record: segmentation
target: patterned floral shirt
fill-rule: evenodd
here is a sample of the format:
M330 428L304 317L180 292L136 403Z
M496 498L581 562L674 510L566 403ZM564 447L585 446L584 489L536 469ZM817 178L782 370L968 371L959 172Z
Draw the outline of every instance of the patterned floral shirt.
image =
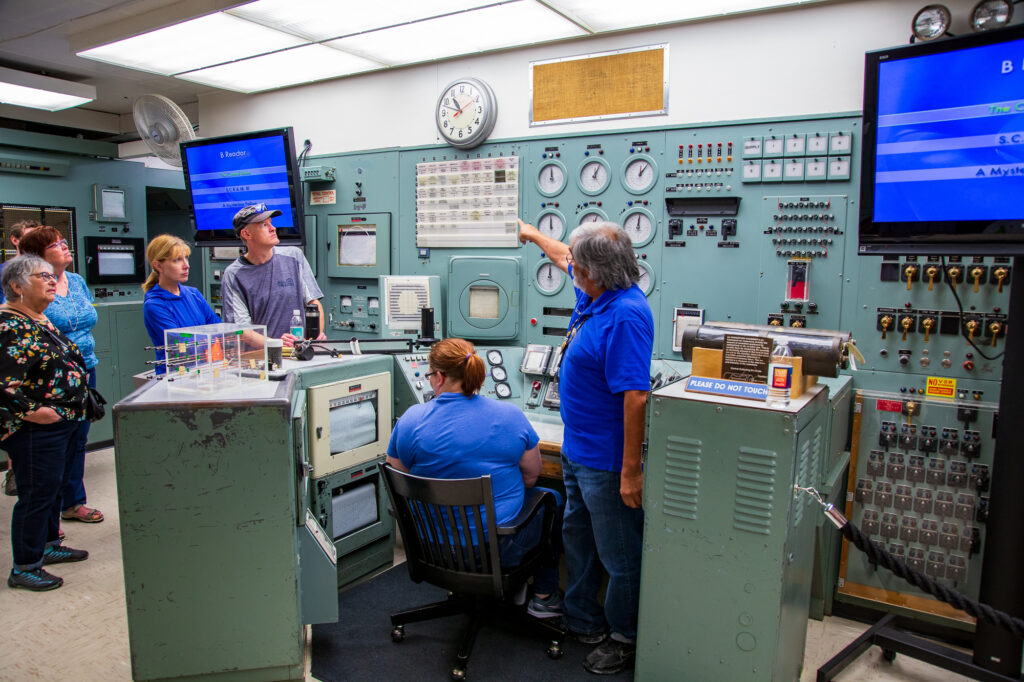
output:
M44 406L52 408L65 420L78 421L85 419L84 401L88 378L83 357L75 344L69 340L47 320L38 322L18 313L4 310L0 312L0 407L0 440L4 440L20 427L26 414Z

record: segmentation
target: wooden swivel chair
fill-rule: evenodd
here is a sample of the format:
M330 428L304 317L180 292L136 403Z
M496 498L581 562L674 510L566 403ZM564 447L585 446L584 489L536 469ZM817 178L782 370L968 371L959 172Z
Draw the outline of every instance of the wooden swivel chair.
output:
M562 656L561 642L566 634L558 619L536 619L527 614L524 606L511 603L542 560L547 549L557 536L553 532L560 521L553 493L533 490L517 518L508 526L496 527L490 476L449 480L418 477L384 465L384 481L404 543L410 577L416 584L424 581L450 591L446 600L391 614L393 642L404 640L406 624L462 613L470 615L451 675L454 680L465 680L469 656L482 620L496 615L520 622L550 641L547 652L551 658ZM544 529L540 543L516 567L503 567L500 562L498 536L516 533L539 513L545 514Z

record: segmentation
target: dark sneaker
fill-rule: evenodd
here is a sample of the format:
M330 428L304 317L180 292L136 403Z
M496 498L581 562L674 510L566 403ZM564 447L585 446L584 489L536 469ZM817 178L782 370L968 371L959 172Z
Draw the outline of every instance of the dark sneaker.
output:
M32 571L17 571L12 569L7 582L10 588L16 588L20 587L34 591L45 591L55 589L61 587L64 579L50 574L41 568L38 568Z
M542 599L536 596L532 597L527 607L527 613L536 618L550 618L562 616L563 594L561 590L556 590L546 598Z
M586 670L594 674L607 675L617 674L628 667L632 666L635 655L635 643L626 643L610 638L592 651L586 658L583 664Z
M595 645L603 643L608 636L607 632L588 634L579 633L574 631L570 631L572 635L579 643L587 645Z
M82 561L88 558L88 551L75 549L64 546L50 546L44 551L43 560L44 565L59 563L65 563Z

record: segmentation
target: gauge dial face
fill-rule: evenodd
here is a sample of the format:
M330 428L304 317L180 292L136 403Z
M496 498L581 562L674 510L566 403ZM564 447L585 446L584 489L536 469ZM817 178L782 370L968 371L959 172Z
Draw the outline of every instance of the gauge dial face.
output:
M507 373L503 366L496 366L491 369L491 376L494 381L498 382L502 382L507 380Z
M558 194L564 189L566 182L565 170L560 163L550 162L541 167L538 176L537 182L539 191L546 196L553 196Z
M637 157L632 159L626 164L623 175L623 182L626 189L631 192L637 194L644 193L650 190L653 186L656 180L657 170L651 159L644 157Z
M598 159L594 159L585 163L580 169L579 178L580 189L585 193L593 195L603 192L606 188L609 180L609 170L606 163Z
M581 216L580 220L580 224L591 222L600 222L606 220L606 217L600 213L596 211L588 211Z
M542 294L551 295L559 291L564 284L565 275L563 271L550 261L542 261L538 267L535 278L535 283L538 289Z
M510 398L512 393L510 385L506 383L495 383L495 392L498 398Z
M653 289L654 281L653 272L647 264L642 261L638 261L639 271L639 279L637 283L639 287L644 293L644 294L649 296Z
M473 78L463 78L450 83L440 94L435 109L435 121L439 132L445 141L458 148L472 148L482 143L492 131L496 120L497 110L495 97L489 86L483 81Z
M502 364L503 360L503 356L499 350L489 350L487 353L487 358L488 362L492 365L498 365Z
M653 235L654 228L652 218L644 211L638 210L626 215L623 222L623 227L629 236L633 245L638 246L644 245L650 241Z
M560 214L552 211L544 213L538 219L537 229L544 235L556 240L561 240L564 232L564 220Z

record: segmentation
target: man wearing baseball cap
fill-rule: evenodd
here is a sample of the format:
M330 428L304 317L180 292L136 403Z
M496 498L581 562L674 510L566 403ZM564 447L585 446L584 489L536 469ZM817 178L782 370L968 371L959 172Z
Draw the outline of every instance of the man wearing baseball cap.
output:
M233 231L244 243L246 252L226 268L222 277L222 316L225 322L266 325L269 337L281 338L286 346L291 346L300 339L290 333L290 321L294 310L299 310L303 320L306 303L313 302L320 310L320 339L326 338L323 332L323 309L319 301L323 294L302 251L295 247L278 247L279 239L271 219L281 214L280 210L271 210L263 203L247 206L238 211L233 218Z

